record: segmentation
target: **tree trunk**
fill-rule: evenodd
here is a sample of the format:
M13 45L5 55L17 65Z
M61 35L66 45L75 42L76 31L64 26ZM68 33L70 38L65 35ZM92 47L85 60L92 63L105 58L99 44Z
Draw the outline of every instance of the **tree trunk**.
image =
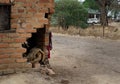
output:
M100 10L101 12L101 25L104 26L102 25L107 26L108 26L108 22L107 15L107 11L105 6L103 6L103 8L102 6Z
M105 27L109 25L108 24L107 13L106 6L103 5L100 10L101 10L101 24L103 27L103 38L105 35Z
M103 38L105 35L105 26L103 24Z
M108 7L107 2L108 4L107 0L96 0L98 4L100 7L101 17L100 18L102 27L104 24L104 26L108 26L107 11L107 5Z

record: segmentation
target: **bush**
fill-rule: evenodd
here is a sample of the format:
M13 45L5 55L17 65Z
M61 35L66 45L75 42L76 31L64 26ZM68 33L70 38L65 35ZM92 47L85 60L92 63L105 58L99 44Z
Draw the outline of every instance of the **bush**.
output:
M71 26L85 28L87 27L87 22L86 24L87 20L88 12L87 11L82 5L79 1L78 3L78 0L58 0L60 1L56 1L55 6L56 4L55 9L55 14L53 15L52 22L53 24L57 24L57 25L62 27L63 28L68 29L70 25Z

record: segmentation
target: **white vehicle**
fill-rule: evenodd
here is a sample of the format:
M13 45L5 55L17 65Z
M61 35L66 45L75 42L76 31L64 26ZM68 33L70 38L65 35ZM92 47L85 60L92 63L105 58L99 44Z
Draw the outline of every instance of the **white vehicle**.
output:
M100 12L97 10L92 9L88 9L88 18L87 23L90 24L97 23L95 24L100 23Z
M100 23L100 19L96 18L89 18L87 21L87 23L91 24L96 23L94 24Z
M116 22L120 22L120 15L118 16L117 16L115 20Z

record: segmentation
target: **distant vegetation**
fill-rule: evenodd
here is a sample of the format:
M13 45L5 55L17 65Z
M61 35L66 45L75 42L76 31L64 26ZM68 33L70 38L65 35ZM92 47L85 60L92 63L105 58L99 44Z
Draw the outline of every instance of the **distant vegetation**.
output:
M55 25L61 26L63 29L67 29L71 26L77 27L78 29L78 27L85 28L87 27L87 15L88 15L87 11L81 3L76 0L58 0L60 1L56 1L55 4L55 13L52 18L52 23Z
M107 15L108 11L114 11L115 16L114 14L115 17L117 13L120 12L120 0L85 0L85 2L83 3L81 3L77 0L56 0L55 5L55 12L52 18L52 24L55 25L56 25L63 28L63 29L67 29L71 26L73 26L77 28L86 28L88 26L87 21L88 17L88 13L87 9L89 8L94 9L96 9L100 11L101 15L100 20L101 18L101 25L103 26L107 26L108 24L108 19Z

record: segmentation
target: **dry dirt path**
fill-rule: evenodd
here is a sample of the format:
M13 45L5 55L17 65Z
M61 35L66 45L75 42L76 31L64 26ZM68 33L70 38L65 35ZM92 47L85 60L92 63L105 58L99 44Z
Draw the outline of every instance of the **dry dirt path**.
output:
M57 73L56 76L52 77L42 75L38 72L32 72L16 74L8 76L4 76L0 77L0 84L120 84L120 41L107 40L99 38L87 37L71 36L67 35L53 34L53 45L52 56L50 60L50 64L51 64L55 72Z
M70 84L120 84L120 41L106 40L100 38L84 37L75 36L59 35L54 35L53 40L53 45L54 48L52 52L53 56L51 60L51 66L52 64L61 79L64 78L69 80Z

